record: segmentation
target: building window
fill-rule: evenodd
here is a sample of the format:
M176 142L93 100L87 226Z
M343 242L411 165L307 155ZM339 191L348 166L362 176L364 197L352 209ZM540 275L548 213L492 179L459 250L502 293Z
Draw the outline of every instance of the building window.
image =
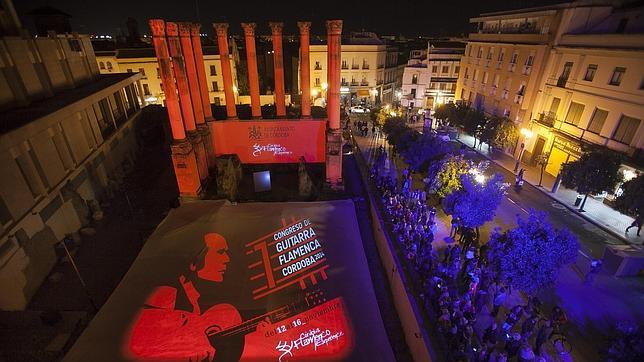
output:
M315 86L320 86L320 78L315 78Z
M414 84L417 84L418 78L417 74L413 74L415 75L412 75L412 82L410 83Z
M499 61L503 61L505 53L505 48L502 48L500 52L497 60Z
M433 67L432 65L432 73L437 73L438 71L438 66L434 65Z
M533 65L534 55L530 54L527 58L525 64L527 66L531 66Z
M210 75L212 76L216 76L217 74L216 70L216 66L214 65L210 65Z
M584 79L586 81L593 81L597 69L597 65L595 64L589 64L585 74Z
M72 51L77 52L81 52L82 50L82 48L79 40L77 39L68 39L68 42L70 47Z
M133 73L133 70L130 68L128 68L126 69L127 73Z
M461 100L465 98L464 95L465 90L463 89L461 89L460 100L461 98Z
M369 69L369 65L366 59L363 59L362 65L362 69Z
M523 96L525 93L525 84L521 84L518 89L517 94L518 95Z
M518 54L519 56L518 52L514 52L511 58L510 63L512 64L516 64L518 59Z
M144 68L139 68L139 73L141 73L142 77L142 78L146 78L146 76Z
M609 84L612 85L619 86L621 82L623 76L626 70L626 68L620 67L616 67L611 77Z
M216 81L212 81L212 91L215 92L219 91L218 82Z
M487 84L488 78L488 72L484 72L482 82L482 84Z
M491 60L493 56L494 49L492 46L488 51L486 59L489 60Z
M105 65L104 62L99 62L99 68L103 70L105 69Z
M475 83L478 79L479 70L477 69L475 69L474 72L473 76L473 80Z
M498 87L499 82L500 78L499 74L495 74L493 82L493 87Z
M596 108L590 121L587 128L588 131L593 133L598 134L600 133L608 114L608 111L602 110L598 108Z
M639 127L641 120L628 116L622 115L620 119L619 123L612 138L613 140L629 145L632 141Z
M149 88L149 85L144 83L141 85L143 85L144 95L148 96L151 95Z
M449 73L449 66L443 66L442 69L442 73Z
M477 55L477 58L481 58L482 57L483 49L482 47L479 47Z
M573 64L572 62L566 62L557 83L558 88L559 87L565 87L567 81L569 77Z
M578 125L585 106L582 104L571 102L569 109L564 122L570 124L574 125Z
M214 104L218 106L221 105L221 98L219 97L214 97Z
M106 64L108 70L111 71L113 69L112 64L112 63L108 61Z
M156 69L156 75L157 79L160 79L161 78L160 73L160 71L158 67Z
M348 69L348 64L346 59L343 59L342 62L342 66L341 64L342 69Z
M468 69L467 67L465 68L464 79L469 79Z
M468 57L471 57L472 55L472 51L473 47L474 46L470 45L468 47Z
M321 70L322 69L320 65L320 62L318 61L315 62L315 68L313 69L317 70Z
M460 71L460 66L455 66L454 71L455 74L458 75Z
M411 94L412 98L414 98L415 100L416 96L416 88L412 88L411 90Z

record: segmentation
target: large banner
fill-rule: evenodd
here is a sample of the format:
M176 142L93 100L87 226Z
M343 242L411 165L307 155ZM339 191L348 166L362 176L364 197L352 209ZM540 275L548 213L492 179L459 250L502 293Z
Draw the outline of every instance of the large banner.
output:
M346 360L369 361L393 361L394 357L388 342L372 287L352 202L232 204L221 201L202 201L185 204L173 211L151 236L123 280L66 357L65 361L118 361L125 360L148 361L333 361Z
M218 121L210 123L211 127L212 138L217 156L228 154L237 154L242 163L298 163L302 156L308 163L325 163L325 140L326 120L270 120L268 121Z

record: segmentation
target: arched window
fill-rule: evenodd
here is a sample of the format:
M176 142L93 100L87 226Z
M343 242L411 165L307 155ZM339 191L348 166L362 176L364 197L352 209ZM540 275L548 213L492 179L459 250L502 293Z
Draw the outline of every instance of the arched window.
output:
M104 62L99 62L99 68L101 69L105 69L105 65Z
M112 66L111 62L108 61L106 64L107 64L107 69L111 71L113 69Z

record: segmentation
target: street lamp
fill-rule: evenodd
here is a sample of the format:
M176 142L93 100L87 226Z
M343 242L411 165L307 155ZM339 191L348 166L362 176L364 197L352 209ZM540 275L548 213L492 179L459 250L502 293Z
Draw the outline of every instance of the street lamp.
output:
M520 151L517 159L515 165L514 172L517 172L524 152L525 150L525 142L532 137L533 133L530 129L522 128L519 133L523 136L523 140L520 146Z

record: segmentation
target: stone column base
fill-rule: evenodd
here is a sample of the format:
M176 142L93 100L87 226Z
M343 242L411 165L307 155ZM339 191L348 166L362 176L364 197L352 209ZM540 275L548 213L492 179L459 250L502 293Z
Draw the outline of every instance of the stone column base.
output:
M326 183L329 188L335 191L340 191L344 190L344 187L342 175L342 136L340 130L328 130L327 135L326 171Z
M195 152L200 179L204 186L208 181L209 177L207 156L204 141L201 135L198 131L190 131L187 135L190 142Z
M216 175L216 172L213 171L216 170L217 158L216 160L215 150L210 128L209 123L215 120L209 120L205 123L197 126L197 130L200 134L202 138L205 147L207 158L208 164L208 168L212 171L210 175Z
M171 145L172 159L180 197L187 200L200 199L203 197L203 191L197 163L197 158L192 144L187 140L183 140Z

